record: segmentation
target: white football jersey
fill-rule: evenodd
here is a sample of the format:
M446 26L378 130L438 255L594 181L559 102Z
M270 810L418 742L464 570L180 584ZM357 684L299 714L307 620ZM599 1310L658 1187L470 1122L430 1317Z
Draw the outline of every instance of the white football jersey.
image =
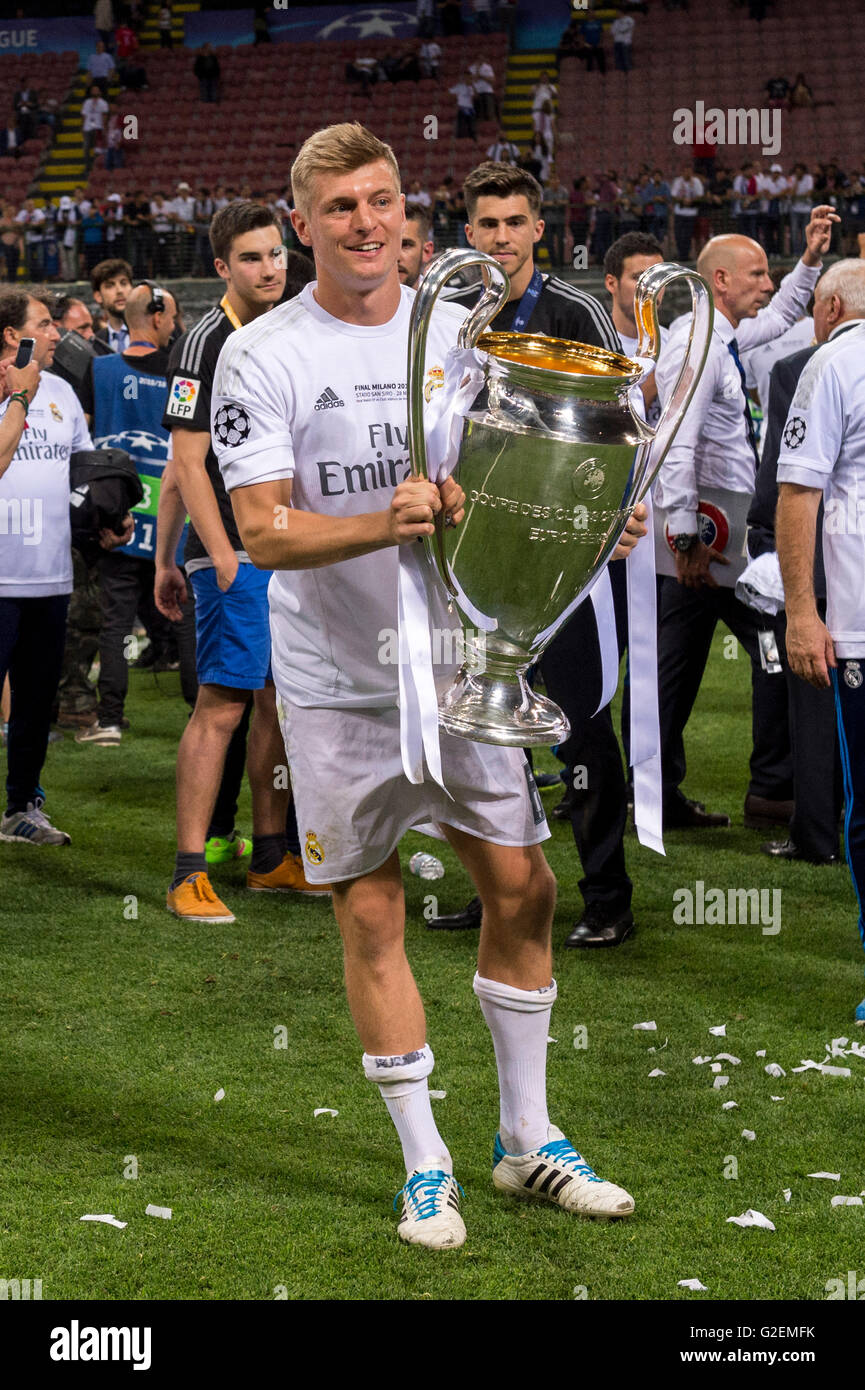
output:
M351 516L388 509L394 489L411 474L407 429L406 380L408 328L415 291L402 287L398 311L388 323L373 327L348 324L330 315L316 302L311 283L296 298L236 331L226 340L217 363L212 402L212 441L228 491L265 481L292 478L292 507L319 514ZM279 691L302 706L389 706L397 704L398 546L315 569L275 571L269 589L274 680ZM445 358L467 313L464 307L438 303L432 315L427 347L424 396L428 406L443 383ZM441 587L434 584L430 594L430 619L437 676L455 670L453 639L446 636L460 628L456 613L448 614Z
M69 383L45 370L27 415L27 424L9 467L0 479L0 597L45 597L72 592L73 582L71 549L69 460L72 452L94 448L82 408ZM0 419L9 406L9 399L0 406Z
M805 365L787 416L776 472L779 481L823 490L824 501L823 543L827 588L827 625L840 659L865 657L865 323L822 345Z

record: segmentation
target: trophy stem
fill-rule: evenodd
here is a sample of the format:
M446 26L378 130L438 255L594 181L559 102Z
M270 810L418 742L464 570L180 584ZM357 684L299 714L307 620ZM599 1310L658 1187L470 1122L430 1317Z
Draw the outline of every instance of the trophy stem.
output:
M478 741L507 747L526 747L545 746L562 742L570 734L570 725L562 710L551 700L534 692L528 684L526 674L530 663L488 659L480 666L472 660L471 646L467 643L469 657L439 701L439 723L448 733Z

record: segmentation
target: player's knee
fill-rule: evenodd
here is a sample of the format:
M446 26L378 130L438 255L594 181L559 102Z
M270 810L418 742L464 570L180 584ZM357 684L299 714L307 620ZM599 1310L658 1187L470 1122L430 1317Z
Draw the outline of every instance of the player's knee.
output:
M496 884L492 892L482 896L486 910L503 919L529 918L539 923L551 920L556 900L556 879L544 858L527 858L514 867L507 877Z

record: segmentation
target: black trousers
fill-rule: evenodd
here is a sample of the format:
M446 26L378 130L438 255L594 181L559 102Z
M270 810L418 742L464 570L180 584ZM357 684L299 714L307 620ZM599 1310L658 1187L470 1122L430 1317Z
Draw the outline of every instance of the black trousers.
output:
M563 709L571 725L571 735L555 750L568 769L572 786L576 770L578 784L571 794L571 823L584 874L578 885L587 905L597 905L611 913L625 912L631 904L632 884L625 867L624 837L627 815L627 793L623 762L609 707L594 714L603 688L597 628L592 603L588 598L546 649L539 666L549 696ZM624 562L612 563L609 570L616 604L619 654L623 649L627 630Z
M659 586L659 627L658 652L659 707L664 801L667 807L676 801L686 770L683 734L700 688L717 622L723 621L747 652L752 664L752 749L750 757L750 794L774 800L790 800L794 794L785 684L781 675L766 675L759 658L758 631L772 626L736 598L733 590L725 587L689 589L672 577L662 577Z
M102 620L99 643L100 666L98 719L103 724L120 724L128 688L128 639L133 632L136 616L140 616L155 647L160 651L170 647L172 632L171 625L156 609L153 596L155 569L154 561L117 551L105 553L101 560L100 585L100 601Z
M23 812L34 800L47 750L52 710L61 674L65 642L66 620L69 598L68 594L41 598L0 598L0 690L8 672L11 688L11 705L7 749L7 812Z
M790 669L786 654L786 617L782 611L773 621L786 685L793 770L794 814L790 823L790 838L807 856L817 858L838 854L838 828L842 799L842 779L836 720L835 702L832 688L818 689L796 676ZM825 621L826 600L820 600L817 605L821 618Z

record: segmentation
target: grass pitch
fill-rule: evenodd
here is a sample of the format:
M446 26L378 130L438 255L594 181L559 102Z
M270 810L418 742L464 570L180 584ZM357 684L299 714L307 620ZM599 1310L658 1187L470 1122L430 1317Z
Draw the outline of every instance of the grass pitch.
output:
M448 1094L433 1104L466 1192L467 1245L438 1255L399 1245L390 1200L403 1181L398 1145L377 1092L361 1075L359 1048L344 1001L339 940L328 903L302 904L244 892L242 870L217 867L213 880L240 918L235 925L182 927L163 907L173 857L174 755L186 715L175 677L132 672L128 713L134 727L117 750L52 744L44 776L52 817L74 837L69 851L0 844L0 936L3 1045L0 1066L0 1278L43 1279L43 1299L656 1299L824 1299L826 1282L863 1266L864 1207L830 1207L830 1198L865 1189L861 1136L865 1058L834 1058L852 1069L850 1078L791 1072L805 1057L823 1061L826 1041L841 1035L865 1042L851 1015L863 992L854 896L846 869L772 863L757 852L762 836L741 827L750 737L748 662L724 660L717 640L688 739L690 792L734 817L733 830L669 834L666 860L627 840L638 934L617 951L558 951L548 1082L551 1116L598 1169L634 1193L637 1214L618 1225L584 1222L551 1207L518 1205L493 1191L489 1176L498 1101L492 1046L471 988L477 935L430 933L423 920L424 894L436 892L442 910L455 910L472 892L450 849L408 835L401 852L433 847L447 865L446 878L430 885L406 874L409 953L423 994L437 1063L432 1085ZM782 888L780 933L765 936L760 925L674 925L674 892L699 880L709 888ZM560 886L554 938L559 947L580 910L579 865L569 826L554 822L548 853ZM720 1052L741 1058L723 1091L692 1057ZM725 1223L751 1207L775 1221L775 1233ZM79 1221L84 1213L113 1213L126 1229ZM677 1280L697 1276L709 1289L705 1296L677 1288ZM173 1209L170 1222L144 1215L148 1202ZM839 1182L810 1179L818 1169L842 1174ZM657 1033L634 1032L634 1022L656 1020ZM774 1060L788 1075L774 1080L763 1069ZM248 799L238 822L249 829ZM725 1022L726 1039L707 1032Z

